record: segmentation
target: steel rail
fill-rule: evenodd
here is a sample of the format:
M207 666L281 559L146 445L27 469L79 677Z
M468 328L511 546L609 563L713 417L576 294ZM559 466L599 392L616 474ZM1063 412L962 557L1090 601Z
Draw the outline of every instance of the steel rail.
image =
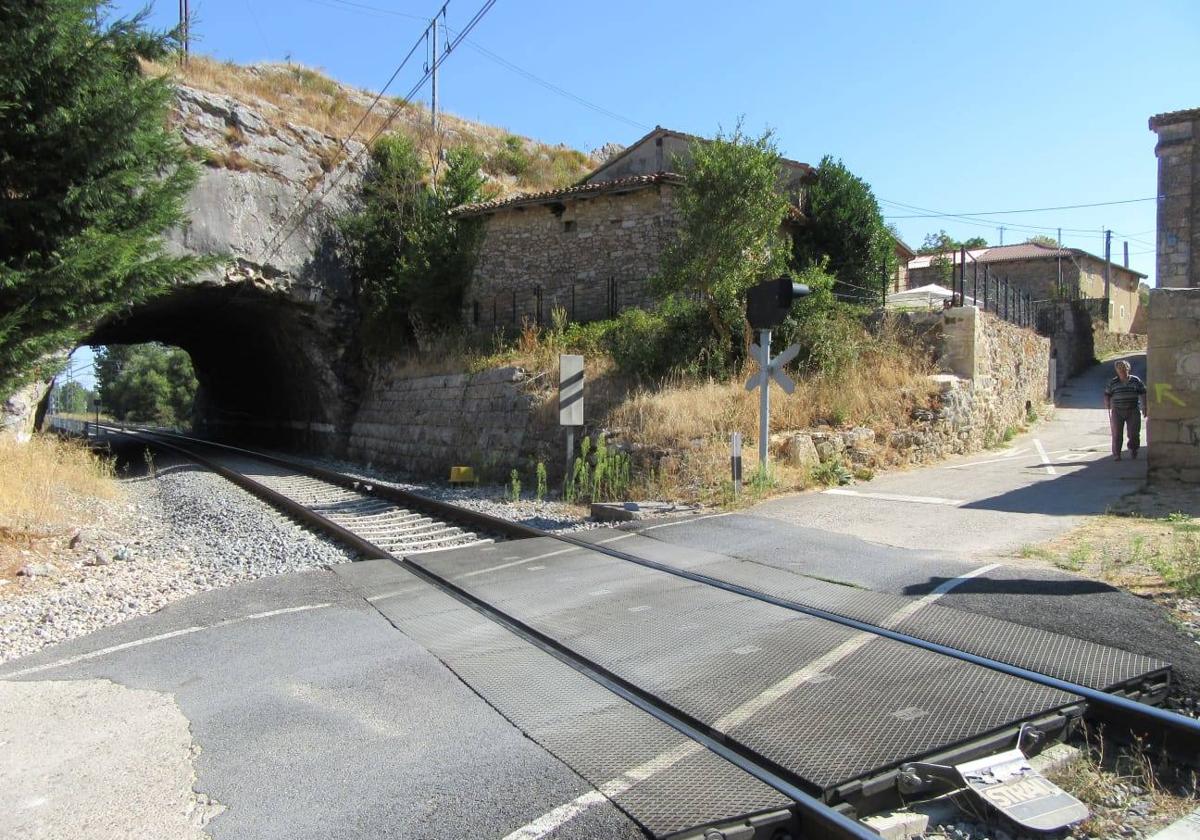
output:
M563 663L792 800L805 840L878 840L878 834L805 790L795 776L725 734L702 723L531 626L406 558L393 555L286 496L249 477L186 448L163 440L161 433L127 432L121 434L139 437L189 458L229 479L244 489L280 507L302 521L348 543L364 556L389 560L430 585L467 606ZM195 440L207 446L211 442Z
M424 507L445 518L468 517L494 533L520 538L546 537L648 568L719 589L963 661L1040 685L1078 695L1088 701L1087 718L1120 726L1158 745L1182 762L1192 765L1200 764L1200 720L1104 691L869 623L700 573L675 567L565 534L552 533L390 487L377 485L305 463L184 436L177 436L205 445L232 450L362 491Z

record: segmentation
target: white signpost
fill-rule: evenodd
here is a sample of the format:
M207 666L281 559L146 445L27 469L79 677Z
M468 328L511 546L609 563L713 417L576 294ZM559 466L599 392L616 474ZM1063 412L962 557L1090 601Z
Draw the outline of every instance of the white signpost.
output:
M760 387L759 450L760 470L766 471L768 460L769 415L769 384L772 379L788 394L793 394L796 384L783 370L784 366L795 358L799 354L800 346L793 344L773 359L770 358L770 345L772 329L759 329L759 343L752 344L751 348L760 370L748 379L745 386L748 392Z
M574 455L574 437L575 427L584 425L584 357L580 355L560 354L559 405L560 425L567 427L567 468L569 477Z

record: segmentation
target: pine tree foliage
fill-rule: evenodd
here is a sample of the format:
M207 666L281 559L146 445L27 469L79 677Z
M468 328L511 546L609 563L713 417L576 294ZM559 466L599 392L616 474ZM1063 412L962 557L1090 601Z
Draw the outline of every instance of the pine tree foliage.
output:
M143 14L129 19L109 19L109 3L94 0L14 0L0 4L0 215L0 397L34 376L45 376L49 371L39 369L46 355L72 346L99 320L122 311L200 269L208 260L168 255L160 234L183 221L183 199L196 178L180 140L166 125L171 94L167 80L142 75L138 59L163 57L172 48L172 35L145 29Z
M348 264L358 294L365 344L378 348L397 346L457 324L465 291L483 233L477 219L457 220L448 215L452 207L480 200L484 181L480 171L484 159L467 146L449 150L440 179L431 185L427 168L409 138L390 134L377 141L354 208L338 221Z

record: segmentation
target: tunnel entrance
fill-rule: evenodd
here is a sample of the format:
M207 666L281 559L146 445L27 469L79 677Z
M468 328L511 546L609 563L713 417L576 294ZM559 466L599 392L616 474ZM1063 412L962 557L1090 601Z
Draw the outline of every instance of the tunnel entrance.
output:
M125 345L155 342L181 348L191 357L198 385L195 398L193 429L199 434L224 441L335 455L343 450L343 430L347 428L356 400L353 386L357 367L349 362L349 330L339 325L336 312L265 284L239 283L197 283L180 286L169 294L131 308L128 313L100 324L82 343L93 345Z

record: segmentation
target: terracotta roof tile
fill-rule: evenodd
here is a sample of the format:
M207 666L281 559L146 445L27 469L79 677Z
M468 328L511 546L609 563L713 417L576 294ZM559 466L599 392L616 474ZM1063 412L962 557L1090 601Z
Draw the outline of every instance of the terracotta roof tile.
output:
M968 261L983 263L1031 260L1061 257L1069 259L1086 256L1103 262L1103 258L1077 248L1062 248L1050 247L1034 243L1020 243L1009 245L967 250ZM922 255L908 261L909 269L919 269L929 267L934 257L939 255ZM959 263L960 251L955 250L940 255L955 265ZM1142 277L1146 275L1114 262L1113 268L1128 271Z
M664 183L675 184L682 183L682 176L669 172L661 172L648 175L635 176L609 181L579 185L553 190L531 193L521 193L507 198L478 203L461 205L450 210L452 216L469 216L489 213L499 209L522 206L552 203L560 199L582 197L596 194L627 191Z

